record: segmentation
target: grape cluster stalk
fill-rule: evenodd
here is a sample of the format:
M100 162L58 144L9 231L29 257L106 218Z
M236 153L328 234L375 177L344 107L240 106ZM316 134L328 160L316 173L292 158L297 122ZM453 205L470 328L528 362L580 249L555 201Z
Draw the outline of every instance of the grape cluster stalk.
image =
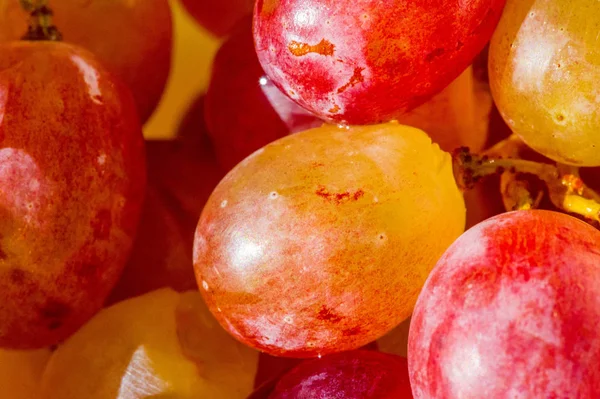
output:
M566 212L580 216L596 227L600 226L600 194L586 185L579 174L579 168L570 165L542 163L519 158L521 152L527 148L525 144L517 135L513 134L508 138L500 142L481 154L474 154L466 147L461 147L455 150L453 156L455 177L457 182L462 189L471 189L479 180L492 175L501 174L501 184L500 188L504 205L507 211L534 209L538 207L545 192L533 190L522 175L531 175L536 177L546 185L549 199L555 207Z
M62 41L62 35L58 29L53 23L53 13L48 4L48 0L19 0L21 5L24 10L30 13L30 22L27 33L23 37L24 40L37 41L35 40Z

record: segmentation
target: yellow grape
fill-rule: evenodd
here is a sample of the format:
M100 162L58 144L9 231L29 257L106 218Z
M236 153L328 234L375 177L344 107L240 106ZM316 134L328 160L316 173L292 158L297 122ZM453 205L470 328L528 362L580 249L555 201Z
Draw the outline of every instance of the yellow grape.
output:
M0 381L1 397L9 399L33 399L39 397L40 381L44 368L51 354L50 349L43 349L32 351L16 351L0 349Z
M199 285L212 311L229 332L244 342L274 355L306 357L358 348L380 337L410 315L421 287L439 257L462 232L465 224L465 205L453 177L450 157L421 130L395 123L344 128L328 125L284 137L266 146L241 162L219 184L206 204L196 231L194 261Z
M492 93L498 108L511 129L536 151L558 162L581 166L600 166L600 68L600 3L596 0L508 0L500 23L491 41L489 70Z
M171 398L184 399L209 398L245 398L252 390L259 354L237 342L222 329L208 311L199 293L194 291L179 294L170 289L162 289L145 295L119 303L102 311L61 346L52 356L43 377L41 398L46 399L114 399Z

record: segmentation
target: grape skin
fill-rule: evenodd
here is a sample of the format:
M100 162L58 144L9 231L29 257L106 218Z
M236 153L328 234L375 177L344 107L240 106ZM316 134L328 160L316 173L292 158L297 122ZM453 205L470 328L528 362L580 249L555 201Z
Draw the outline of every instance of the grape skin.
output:
M282 377L277 383L273 391L267 398L272 399L301 399L324 398L355 399L374 399L381 398L412 399L412 395L408 375L407 363L405 358L398 356L371 351L357 350L328 356L324 358L305 361Z
M600 166L600 87L600 42L597 35L600 10L597 0L579 0L566 2L558 0L508 0L502 19L491 41L489 69L490 82L494 99L502 115L511 129L536 151L558 162L579 166Z
M88 51L63 43L49 42L13 42L0 45L0 264L0 291L2 295L0 310L0 347L19 349L42 348L62 341L93 316L101 307L117 280L128 257L137 228L146 182L145 158L142 132L130 91L113 78Z
M214 191L203 212L196 231L194 261L198 284L212 312L226 329L243 342L274 355L308 357L360 347L378 338L410 315L418 292L429 271L446 248L464 230L465 216L464 202L452 175L450 158L420 130L392 123L374 126L340 128L329 125L285 137L254 153L230 172Z
M161 289L117 304L103 310L54 352L42 377L42 399L97 399L150 398L159 397L184 399L211 398L243 399L251 392L258 359L257 352L238 343L225 332L212 317L198 292L194 291L179 294L170 289Z
M385 122L396 119L406 112L424 103L454 80L471 63L490 38L499 19L505 0L469 0L457 2L422 0L396 0L392 1L366 0L343 2L336 0L258 0L254 12L254 34L258 57L266 73L281 90L301 105L322 119L337 123L362 124Z
M126 83L132 91L142 123L147 122L161 99L170 72L173 32L171 11L168 0L52 0L48 3L54 13L53 21L63 36L63 41L83 47L95 54L108 69ZM18 0L0 0L0 42L19 40L27 30L29 16L21 8Z
M463 234L448 250L436 265L420 295L411 321L408 352L410 378L415 398L473 399L482 397L507 398L595 398L600 396L600 338L597 327L600 320L600 232L587 224L565 214L548 211L537 210L506 213L484 221Z

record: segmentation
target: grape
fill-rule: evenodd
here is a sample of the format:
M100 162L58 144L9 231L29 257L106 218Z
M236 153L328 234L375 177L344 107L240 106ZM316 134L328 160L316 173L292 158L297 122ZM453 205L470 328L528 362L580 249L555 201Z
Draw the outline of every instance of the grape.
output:
M246 16L251 15L254 4L254 0L224 0L220 1L202 0L182 0L183 4L189 13L204 27L217 36L224 36L230 33L234 28L236 24Z
M269 382L279 378L284 374L302 361L302 359L279 357L269 355L265 353L260 353L257 371L254 382L254 387L259 387Z
M409 318L382 337L376 341L380 351L405 357L407 356L408 335L410 326L410 318Z
M257 373L255 377L255 387L259 387L267 384L271 381L276 380L292 368L300 363L302 359L272 356L265 353L260 353ZM378 350L378 346L376 342L373 342L361 348L365 350Z
M422 105L397 118L399 123L415 127L425 131L443 150L450 152L461 146L469 147L473 152L482 150L488 137L487 133L489 118L492 106L492 100L490 94L475 80L473 68L469 67L463 73L441 92Z
M172 45L172 21L170 8L167 0L145 0L141 1L115 0L50 0L50 6L54 12L54 21L66 41L83 47L94 53L100 61L128 85L133 93L140 118L144 122L150 117L160 100L168 78L170 69ZM17 0L0 0L0 42L20 39L27 30L28 15L22 10Z
M250 21L244 21L223 45L216 56L210 86L206 97L206 113L208 126L221 164L228 170L256 150L269 143L288 134L320 126L323 122L293 102L278 89L265 74L258 61L254 47ZM491 109L491 96L483 90L479 89L474 79L473 71L470 67L440 93L421 106L401 116L398 122L425 130L444 150L449 151L461 146L467 146L476 151L481 150L486 141L488 116Z
M206 97L206 122L220 162L228 171L250 154L267 144L292 132L296 132L323 125L322 121L310 114L278 90L264 74L256 55L252 35L251 20L241 24L222 46L218 52L214 62L210 85Z
M236 342L222 330L206 308L199 293L190 291L181 295L169 289L162 289L118 304L103 310L59 348L51 358L43 376L42 385L42 399L70 399L164 398L192 399L199 398L245 398L252 390L253 379L256 369L258 353Z
M129 254L142 206L145 181L143 138L131 94L100 66L90 53L67 44L47 42L0 44L0 264L0 293L0 347L22 349L45 347L63 340L99 310L118 278Z
M110 298L110 303L143 294L162 287L170 287L180 291L195 288L196 284L192 266L192 255L194 231L203 206L223 175L210 148L182 139L171 141L150 141L146 143L149 175L149 185L143 210L138 234L134 242L131 256L117 285Z
M568 215L548 211L536 210L505 213L481 223L466 232L449 248L430 275L415 307L409 335L408 360L413 393L416 398L593 398L600 397L600 337L597 327L600 320L600 231Z
M194 244L194 262L199 286L212 312L226 329L243 342L273 355L306 357L357 348L378 338L410 315L420 288L440 255L463 230L465 221L464 202L452 176L451 159L420 130L393 123L343 128L328 125L285 137L263 148L244 160L225 177L210 197L199 221Z
M326 120L351 124L365 124L397 119L408 110L422 104L444 88L468 66L490 38L500 16L505 0L468 0L457 2L420 0L416 1L399 0L384 2L376 0L361 0L348 3L334 0L257 0L254 16L254 33L258 57L266 73L281 90L307 109Z
M8 351L0 349L0 385L2 388L2 396L8 399L28 399L39 398L40 380L45 366L50 356L51 352L47 349L43 349L32 351Z
M600 43L598 39L598 21L600 17L600 9L596 0L580 0L569 2L554 0L508 0L505 12L491 43L490 50L490 80L494 98L507 124L532 148L555 161L580 166L600 166L600 87Z
M398 356L370 351L352 351L332 355L324 358L305 361L281 378L268 398L273 399L299 399L322 398L357 399L386 398L411 399L412 395L410 386L406 359Z

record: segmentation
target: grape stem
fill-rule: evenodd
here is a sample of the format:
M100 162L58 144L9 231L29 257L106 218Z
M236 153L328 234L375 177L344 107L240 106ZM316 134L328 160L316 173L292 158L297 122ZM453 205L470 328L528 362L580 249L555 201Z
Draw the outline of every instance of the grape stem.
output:
M600 223L600 195L586 185L579 176L578 168L562 164L555 165L508 157L516 157L525 145L516 136L512 136L490 149L483 155L472 154L467 147L462 147L456 150L453 155L455 177L458 184L462 189L471 189L479 180L492 175L501 174L501 188L504 204L507 210L513 210L532 209L538 207L544 193L540 191L533 197L527 182L519 179L519 174L532 175L544 182L548 190L549 197L554 206L564 211L582 216L589 221Z
M48 0L19 0L21 6L26 12L30 13L30 20L27 33L22 38L23 40L36 41L62 41L62 35L52 21L53 14L52 10L48 7Z

